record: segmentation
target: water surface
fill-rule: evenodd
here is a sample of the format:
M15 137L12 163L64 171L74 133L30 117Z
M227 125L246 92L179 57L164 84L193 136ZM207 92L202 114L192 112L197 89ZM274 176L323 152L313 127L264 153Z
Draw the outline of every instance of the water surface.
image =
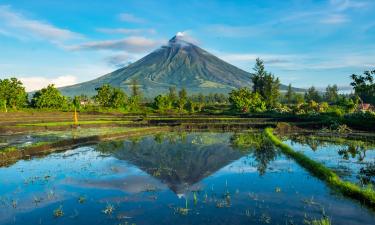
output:
M374 213L356 202L343 197L329 189L324 183L313 177L292 160L285 157L260 134L254 133L245 134L223 133L170 133L119 141L105 142L96 145L76 148L68 151L26 161L20 161L7 168L0 168L0 224L167 224L302 224L325 216L330 218L333 224L372 224L375 219Z

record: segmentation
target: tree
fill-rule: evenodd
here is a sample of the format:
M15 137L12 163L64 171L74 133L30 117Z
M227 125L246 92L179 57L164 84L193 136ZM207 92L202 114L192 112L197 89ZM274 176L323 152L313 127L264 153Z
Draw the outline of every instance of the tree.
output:
M187 101L187 107L190 113L195 113L196 106L197 104L193 101L190 99Z
M262 112L266 110L266 105L262 98L258 92L253 92L253 93L247 88L241 88L237 90L232 90L229 95L229 102L230 102L233 109L240 112Z
M96 88L97 92L97 96L93 96L100 106L104 107L119 108L125 106L127 100L127 96L123 90L119 88L115 88L107 84L104 84L104 85L98 88Z
M304 95L300 93L296 93L295 96L295 102L298 104L303 104L305 102Z
M197 97L197 103L198 111L202 111L202 107L203 108L205 103L205 99L202 93L199 93Z
M75 108L75 109L79 110L81 105L80 102L81 104L81 97L79 96L74 96L73 101L72 100L73 105Z
M112 88L109 84L105 84L100 87L95 89L97 91L97 95L94 96L94 98L100 106L105 107L109 107L111 106L112 94Z
M183 111L187 102L187 93L185 88L182 88L179 92L178 107L180 111Z
M333 85L333 86L328 85L326 88L326 93L325 91L324 97L325 101L326 101L330 103L336 103L339 99L338 89L337 85Z
M129 103L129 106L130 110L138 110L140 105L140 102L142 98L142 94L139 87L138 81L135 79L134 78L131 82L131 87L132 93L128 103Z
M255 93L259 93L265 101L266 105L270 108L276 105L280 92L279 93L280 84L279 79L274 76L273 74L269 73L265 70L264 63L261 59L257 58L256 63L253 69L255 73L251 73L251 78L253 85L253 92Z
M67 99L62 95L58 89L54 87L54 84L50 84L45 88L43 88L35 93L33 96L32 101L32 106L38 108L39 108L60 109L67 105Z
M363 102L368 103L375 104L375 85L373 76L375 75L375 70L371 70L373 71L365 71L363 76L361 75L352 74L351 77L353 81L352 83L351 81L351 87L352 85L355 91L355 94L359 96Z
M177 103L178 98L177 94L176 87L172 86L173 87L169 87L169 91L168 98L170 102L171 106L171 107L175 104Z
M304 97L306 102L315 101L315 102L319 102L321 101L321 97L319 93L315 88L314 86L313 86L309 88L305 94L305 96Z
M155 107L161 111L165 111L166 110L169 108L169 104L170 100L169 101L169 96L159 95L155 97L154 102Z
M295 94L292 88L291 84L289 84L288 87L288 89L285 95L286 99L287 99L287 103L290 104L292 103L293 99L293 98Z
M118 88L113 88L112 91L111 101L110 106L114 108L119 108L125 106L127 99L127 97L125 93L122 89Z
M23 85L21 81L20 81L16 78L12 78L8 79L0 80L0 100L2 104L2 108L4 107L7 112L7 107L15 109L18 108L24 107L27 103L27 94Z

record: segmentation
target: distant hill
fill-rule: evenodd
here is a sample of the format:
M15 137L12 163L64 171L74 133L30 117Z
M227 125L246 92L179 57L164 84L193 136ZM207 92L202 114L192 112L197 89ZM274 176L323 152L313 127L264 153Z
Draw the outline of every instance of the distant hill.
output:
M167 44L154 51L137 61L123 68L117 70L93 80L75 85L60 88L63 94L69 96L84 94L91 96L95 94L95 88L102 86L103 84L107 84L124 89L129 94L131 81L136 78L145 96L152 97L158 94L167 92L170 86L174 86L178 89L185 87L189 94L194 93L227 93L236 88L246 86L251 87L250 74L224 61L195 45L184 40L182 36L177 35L170 40ZM287 88L284 84L280 86L283 91Z

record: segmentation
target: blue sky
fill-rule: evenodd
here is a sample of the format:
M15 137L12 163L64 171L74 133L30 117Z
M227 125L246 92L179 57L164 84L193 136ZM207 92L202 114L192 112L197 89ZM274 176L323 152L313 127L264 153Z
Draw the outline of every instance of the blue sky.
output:
M329 84L337 84L344 87L350 84L349 76L375 67L375 0L309 0L197 1L180 1L110 0L106 1L90 0L37 0L33 1L11 0L0 0L0 79L15 76L22 79L28 90L36 89L53 82L59 86L90 80L136 60L165 43L178 32L183 32L186 38L219 57L247 71L251 71L256 57L264 59L267 69L279 77L284 84L290 83L298 87L307 87L312 85L323 88Z

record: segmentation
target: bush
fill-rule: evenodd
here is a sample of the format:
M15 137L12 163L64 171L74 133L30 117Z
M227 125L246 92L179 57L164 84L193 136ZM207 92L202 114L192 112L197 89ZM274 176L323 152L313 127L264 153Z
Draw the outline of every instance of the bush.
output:
M232 90L229 95L229 100L233 109L240 112L264 112L266 109L266 105L261 96L257 93L253 93L247 88L241 88L237 90Z

